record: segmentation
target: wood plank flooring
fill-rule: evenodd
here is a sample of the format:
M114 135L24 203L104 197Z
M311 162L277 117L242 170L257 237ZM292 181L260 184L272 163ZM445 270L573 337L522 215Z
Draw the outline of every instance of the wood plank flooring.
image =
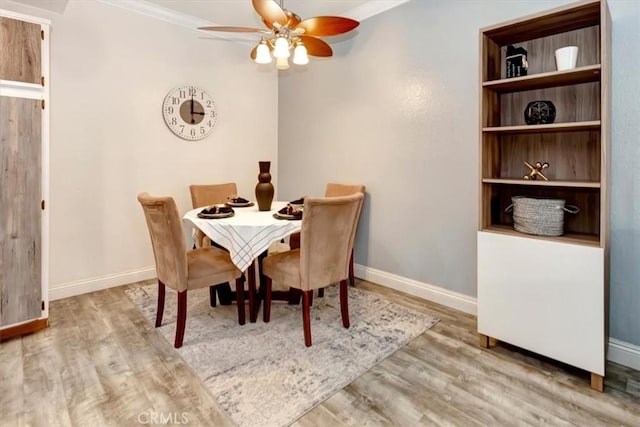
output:
M382 294L396 302L440 318L437 325L351 383L296 422L294 426L508 426L515 425L640 426L640 372L612 363L608 363L604 394L590 389L588 373L501 343L486 349L479 348L475 317L367 282L358 281L357 287ZM125 426L148 424L207 426L231 426L231 422L196 376L173 349L142 316L124 294L125 289L152 283L142 282L52 302L50 308L50 328L0 344L0 426Z

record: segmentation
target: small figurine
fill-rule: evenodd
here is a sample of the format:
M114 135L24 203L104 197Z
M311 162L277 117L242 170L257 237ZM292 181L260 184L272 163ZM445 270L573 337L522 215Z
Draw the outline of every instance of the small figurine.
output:
M538 162L533 166L524 160L524 164L530 169L530 173L522 178L526 180L536 180L538 176L539 176L546 181L549 181L546 176L542 172L542 170L549 167L549 163L545 162L544 163Z

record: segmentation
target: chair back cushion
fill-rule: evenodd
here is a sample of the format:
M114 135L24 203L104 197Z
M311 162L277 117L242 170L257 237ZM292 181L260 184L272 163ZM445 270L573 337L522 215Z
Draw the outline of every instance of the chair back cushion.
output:
M301 234L300 259L301 289L308 290L324 287L348 278L349 262L353 246L358 217L364 198L364 194L360 192L348 196L332 197L305 197L304 202L304 210Z
M337 184L339 183L329 183L326 185L325 196L326 197L347 196L358 192L365 193L365 186L363 185Z
M190 185L190 190L193 208L202 207L215 204L222 204L227 202L229 197L237 196L237 188L236 183L224 183L222 184L200 185Z
M187 281L188 269L186 247L181 219L174 199L169 196L152 197L147 193L140 193L137 198L143 208L152 243L154 254L158 279L166 285L179 291L187 290Z
M351 195L359 192L365 194L365 186L358 184L349 184L331 183L327 183L325 193L325 197L334 197ZM357 218L359 219L363 205L365 203L361 203Z

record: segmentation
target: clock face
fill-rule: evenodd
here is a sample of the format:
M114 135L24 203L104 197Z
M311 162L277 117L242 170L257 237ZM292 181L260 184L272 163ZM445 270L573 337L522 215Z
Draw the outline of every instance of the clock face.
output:
M209 135L217 123L218 113L215 104L209 95L203 90L195 86L188 85L176 88L169 92L164 100L163 107L163 114L165 122L171 131L181 138L188 140L199 140L204 138Z

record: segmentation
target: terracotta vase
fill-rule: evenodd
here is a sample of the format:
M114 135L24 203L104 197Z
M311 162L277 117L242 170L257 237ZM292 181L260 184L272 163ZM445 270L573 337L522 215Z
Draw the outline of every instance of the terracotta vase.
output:
M255 194L258 205L259 211L267 211L271 210L271 205L274 195L274 187L271 182L270 165L270 161L259 161L259 168L260 172L258 176L258 182L255 188Z

